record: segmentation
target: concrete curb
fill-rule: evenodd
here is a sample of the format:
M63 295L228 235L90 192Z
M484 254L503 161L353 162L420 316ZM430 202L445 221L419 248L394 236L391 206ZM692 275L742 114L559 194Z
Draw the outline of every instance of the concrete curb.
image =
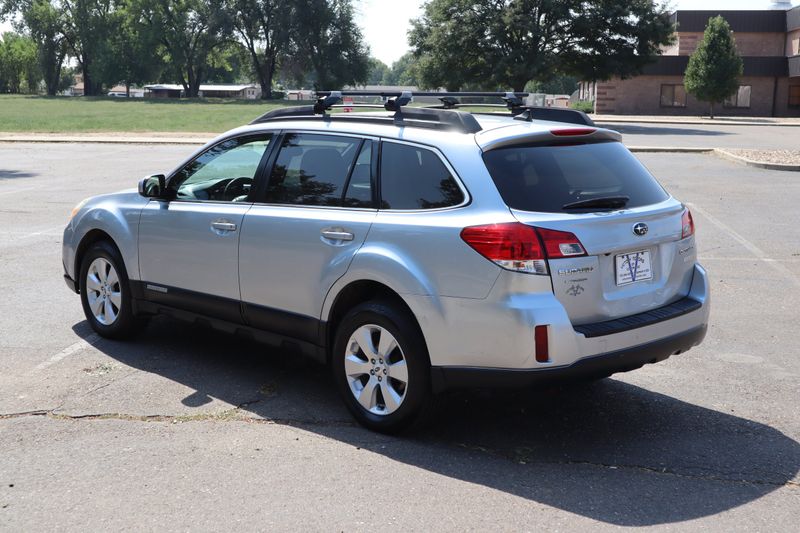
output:
M191 145L198 146L206 144L210 138L181 138L143 137L55 136L38 136L25 135L21 136L0 136L0 143L89 143L102 144L185 145ZM706 147L656 147L628 146L629 150L634 153L673 153L712 154L724 159L747 165L752 167L780 171L800 171L800 165L790 165L755 161L741 157L722 149Z
M763 162L749 159L742 157L722 149L714 149L714 154L721 158L746 165L752 167L780 171L791 171L800 172L800 165L795 165Z
M155 137L116 137L110 136L106 137L96 136L42 136L23 135L19 136L0 136L0 143L81 143L104 144L163 144L186 145L202 145L207 143L213 136L206 138L177 138Z
M714 148L700 147L652 147L628 146L629 150L634 153L708 153L712 153L716 150Z
M601 117L590 116L597 124L640 124L663 125L689 125L696 126L700 125L715 126L768 126L791 127L800 127L800 122L760 122L712 120L665 120L626 118L616 117L617 118Z

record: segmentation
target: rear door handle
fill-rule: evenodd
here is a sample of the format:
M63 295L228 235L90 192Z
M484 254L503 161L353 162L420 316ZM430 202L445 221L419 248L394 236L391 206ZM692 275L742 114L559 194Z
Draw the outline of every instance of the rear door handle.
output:
M322 230L321 235L325 238L330 240L341 241L350 241L354 240L354 234L343 230Z
M236 231L237 227L236 223L225 221L215 221L211 223L212 229L223 232L229 232Z

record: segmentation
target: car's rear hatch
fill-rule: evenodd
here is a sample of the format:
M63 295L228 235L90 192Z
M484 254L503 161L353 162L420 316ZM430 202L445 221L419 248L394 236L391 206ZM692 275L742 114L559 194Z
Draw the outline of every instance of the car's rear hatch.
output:
M575 326L630 316L667 305L686 296L689 292L695 259L693 236L684 238L682 218L685 210L681 204L669 196L650 174L622 144L599 136L578 135L507 145L484 152L484 160L503 198L517 219L526 225L573 234L582 245L584 253L547 260L554 292Z

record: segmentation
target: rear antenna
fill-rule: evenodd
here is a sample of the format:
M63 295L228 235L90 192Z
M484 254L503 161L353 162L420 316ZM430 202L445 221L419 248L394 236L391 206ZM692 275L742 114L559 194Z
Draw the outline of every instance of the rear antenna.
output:
M327 110L331 109L332 106L342 101L342 96L341 91L331 91L329 95L318 99L314 106L314 113L317 114L325 115Z

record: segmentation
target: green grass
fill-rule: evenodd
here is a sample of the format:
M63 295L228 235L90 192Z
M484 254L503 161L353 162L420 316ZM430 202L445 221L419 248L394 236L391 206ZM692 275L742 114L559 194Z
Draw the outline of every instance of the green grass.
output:
M179 100L74 97L55 97L0 95L0 132L50 132L54 133L91 132L222 132L249 122L267 111L290 104L286 101L270 102L214 99L192 100Z

